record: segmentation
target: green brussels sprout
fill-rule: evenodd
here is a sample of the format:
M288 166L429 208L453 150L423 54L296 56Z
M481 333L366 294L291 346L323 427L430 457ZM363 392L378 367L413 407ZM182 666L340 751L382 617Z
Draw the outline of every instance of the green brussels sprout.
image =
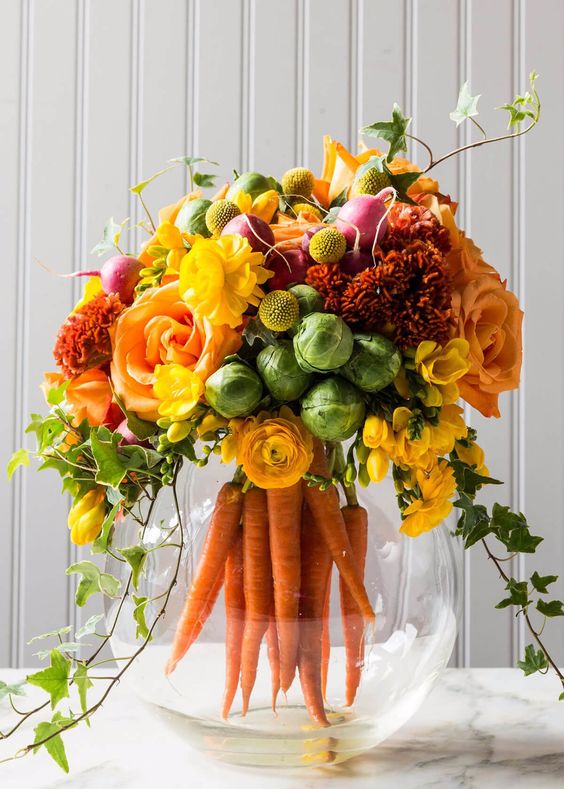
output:
M353 335L350 329L342 319L334 314L315 312L306 316L300 323L296 334L293 340L296 357L299 365L307 372L328 372L338 369L348 361L353 349Z
M349 382L338 376L331 376L322 380L310 389L302 400L301 415L304 424L314 435L323 440L330 441L342 441L348 439L359 429L363 422L365 414L365 404L361 392Z
M280 402L287 402L299 398L311 383L312 375L301 369L296 360L291 341L283 340L279 344L266 346L258 355L256 361L259 373L272 396Z
M324 300L320 293L311 286L304 284L297 284L287 289L298 299L299 309L299 315L300 319L314 312L322 312L324 307ZM298 329L298 323L286 331L290 336L294 336Z
M243 363L234 361L227 364L220 368L207 379L205 391L206 398L210 406L218 413L225 418L242 417L251 413L257 406L262 398L263 388L261 380L255 371Z
M192 234L198 234L205 237L210 237L211 233L208 228L205 220L205 216L208 209L213 203L207 199L201 198L186 202L179 212L175 221L175 224L182 232Z
M372 334L355 333L353 351L347 363L341 369L339 373L361 389L368 392L376 392L389 385L395 378L401 366L402 357L400 352L392 342L382 335Z

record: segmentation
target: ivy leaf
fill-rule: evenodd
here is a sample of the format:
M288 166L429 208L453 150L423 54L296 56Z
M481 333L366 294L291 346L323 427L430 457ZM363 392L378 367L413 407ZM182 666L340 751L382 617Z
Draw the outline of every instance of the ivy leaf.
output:
M456 109L449 114L450 119L456 123L457 127L466 120L479 114L477 108L477 104L481 94L475 96L471 96L467 80L462 86L460 90Z
M65 395L66 390L71 380L65 379L58 387L52 386L48 391L46 397L47 403L52 406L59 405L63 402Z
M68 634L71 630L71 626L67 626L54 630L35 636L26 643L29 645L37 641L46 639L52 637L59 637Z
M542 594L548 594L548 586L552 584L558 580L558 576L552 575L540 576L536 570L531 576L530 580L533 586L536 591Z
M178 157L167 160L172 163L178 163L183 164L188 167L192 166L199 163L205 163L214 165L218 166L220 164L218 162L210 160L204 157L198 157L182 156Z
M112 216L106 223L104 227L102 240L92 248L91 253L101 256L119 248L118 247L123 229L129 220L125 219L121 224L117 224Z
M0 680L0 700L10 695L19 696L25 696L25 689L24 691L25 682L21 681L13 684L9 684L4 682Z
M94 634L96 630L96 625L104 618L104 614L97 614L90 617L75 633L75 637L78 641L87 635Z
M136 633L136 639L139 638L146 639L150 633L146 623L145 615L148 598L144 596L140 596L132 595L135 606L133 613L133 618L137 624Z
M106 516L99 535L92 544L91 549L92 554L106 553L107 549L111 530L114 524L115 517L120 507L121 498L120 501L112 506L112 508Z
M467 549L491 533L490 519L485 505L474 505L471 499L464 495L460 499L454 502L454 506L462 510L458 525L457 533L464 537L464 547Z
M34 730L35 736L34 745L49 737L52 737L41 746L34 747L34 753L37 753L40 747L44 747L52 758L63 771L69 773L69 766L63 741L61 735L56 733L73 719L65 718L59 713L55 713L51 722L42 722L37 725Z
M115 434L111 435L111 440L101 440L98 433L93 430L91 434L91 445L92 453L96 462L97 470L95 477L96 482L116 488L117 488L123 479L128 469L128 465L121 458L118 453L117 446L120 439L120 434Z
M28 450L21 448L14 452L7 466L7 472L8 480L10 480L18 467L23 466L29 466L30 462Z
M393 107L391 121L385 122L377 122L361 129L361 133L369 136L373 136L386 141L389 143L389 149L387 155L387 161L391 161L399 152L407 150L406 133L412 119L405 116L399 106L395 103Z
M153 468L163 460L163 456L158 452L152 449L134 444L126 446L120 448L120 454L129 459L128 466L129 469L149 469Z
M208 187L213 187L215 183L217 177L216 175L196 172L193 177L193 180L196 185L203 188Z
M131 193L140 195L149 184L156 179L170 170L173 169L174 165L160 170L148 178L129 188L129 190Z
M89 561L83 561L67 567L66 575L79 574L82 576L77 588L75 599L76 603L79 607L83 607L89 598L96 592L101 592L110 597L117 597L121 584L114 576L106 573L102 573L98 567Z
M118 551L130 565L132 573L132 581L135 589L137 590L140 576L147 558L147 550L139 545L133 545L135 546L126 547Z
M62 420L54 414L50 414L45 417L38 414L32 414L30 423L26 429L25 433L35 433L37 444L37 450L39 454L54 443L55 438L65 431L66 427Z
M278 340L276 334L266 327L265 327L260 318L256 317L251 319L248 323L243 332L243 336L249 345L252 346L256 340L264 344L265 346L278 344Z
M126 418L127 426L134 434L139 439L144 440L154 435L156 431L155 423L140 419L134 412L128 410L121 399L112 388L114 398L120 409Z
M519 606L521 608L525 608L530 602L528 594L528 583L525 581L518 581L514 578L510 578L505 588L509 592L509 596L496 605L495 607L499 609L505 608L511 605Z
M540 114L540 102L538 94L535 88L535 82L538 76L533 70L530 75L530 92L528 91L522 95L517 95L512 103L505 104L495 108L507 111L509 115L508 129L519 126L519 124L528 118L535 123L539 120Z
M495 503L492 509L491 524L498 538L505 546L509 552L533 553L540 542L542 542L543 538L531 535L526 518L522 513L515 513L511 511L509 507Z
M468 497L473 498L481 487L487 484L502 485L502 482L493 478L478 474L473 468L457 458L451 458L448 463L453 469L458 491L465 493Z
M525 649L524 660L517 661L517 666L528 676L542 670L546 669L549 666L544 653L541 649L536 650L532 644L529 644Z
M51 665L47 668L31 675L27 676L27 682L44 690L50 695L51 701L51 707L54 709L57 704L64 698L69 697L69 681L71 665L71 660L62 655L58 649L53 649L50 653Z
M76 686L78 691L81 708L83 714L88 709L87 702L87 690L94 686L88 675L87 667L85 663L78 663L73 676L73 682ZM86 720L89 725L89 722L87 718Z
M53 648L57 650L62 653L66 652L69 653L73 653L77 652L81 648L81 644L74 642L62 642ZM44 660L51 654L51 650L41 650L33 654L40 660ZM84 646L88 646L86 643Z
M553 617L564 616L564 604L559 600L543 601L545 600L538 600L536 606L537 610L542 614L548 617Z

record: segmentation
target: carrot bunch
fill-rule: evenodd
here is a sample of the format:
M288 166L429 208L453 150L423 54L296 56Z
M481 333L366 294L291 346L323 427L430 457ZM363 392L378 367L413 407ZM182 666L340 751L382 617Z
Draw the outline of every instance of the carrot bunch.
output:
M341 614L346 660L345 704L353 704L360 681L364 652L365 625L374 621L374 614L363 582L367 540L367 512L356 504L341 508L336 488L330 487L324 491L301 482L286 488L264 490L253 486L245 492L238 483L224 484L219 493L202 553L177 629L166 671L169 675L198 637L224 585L226 617L226 667L222 717L227 718L239 685L242 693L242 715L247 713L256 677L261 645L264 637L272 676L272 706L275 711L279 690L286 694L298 672L305 704L311 719L320 726L329 726L324 703L330 650L328 620L332 565L336 565L339 572ZM316 441L311 472L325 477L329 474L323 444Z

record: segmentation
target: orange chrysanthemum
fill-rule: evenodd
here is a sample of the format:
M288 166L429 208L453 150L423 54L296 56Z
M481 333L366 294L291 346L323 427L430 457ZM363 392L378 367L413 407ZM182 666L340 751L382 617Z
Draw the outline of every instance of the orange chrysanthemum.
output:
M445 254L449 251L451 246L449 230L440 223L428 208L421 206L416 206L404 203L395 203L390 210L388 218L388 231L381 245L384 251L404 249L411 242L417 240L424 241L433 245L436 249Z
M59 330L53 352L56 363L67 378L73 378L90 369L111 360L112 350L109 330L124 307L116 293L108 295L101 293L68 317Z

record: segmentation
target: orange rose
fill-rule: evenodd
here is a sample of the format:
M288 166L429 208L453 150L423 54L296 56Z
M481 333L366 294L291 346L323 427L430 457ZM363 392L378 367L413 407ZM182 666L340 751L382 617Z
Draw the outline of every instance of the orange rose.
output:
M142 418L155 421L159 418L158 410L159 400L154 396L155 366L160 364L175 363L180 364L195 372L204 381L219 368L225 356L238 350L241 344L240 334L226 326L212 326L207 320L195 321L190 311L178 294L178 282L173 282L160 288L148 290L129 307L123 311L113 327L112 335L113 355L111 367L111 376L116 392L123 401L127 409L136 413Z
M462 397L485 416L499 416L498 397L501 392L517 388L519 384L522 355L522 314L516 296L506 289L506 284L490 274L481 274L453 293L453 310L456 322L451 336L467 339L470 348L469 359L471 367L468 373L457 382Z
M65 390L65 398L76 425L85 419L93 426L105 425L113 429L123 420L123 414L117 405L113 401L113 393L108 375L103 371L97 368L92 368L72 379ZM50 389L58 387L67 379L59 373L46 373L41 387L46 398Z

